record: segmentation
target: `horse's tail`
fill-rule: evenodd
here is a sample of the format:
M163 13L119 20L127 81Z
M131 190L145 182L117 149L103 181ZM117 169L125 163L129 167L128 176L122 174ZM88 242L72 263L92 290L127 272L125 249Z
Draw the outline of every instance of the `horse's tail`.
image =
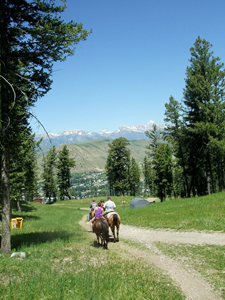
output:
M118 218L118 215L117 214L113 214L113 222L115 226L116 226Z
M101 219L101 223L103 234L103 236L108 243L109 241L109 234L108 229L106 223L102 220Z

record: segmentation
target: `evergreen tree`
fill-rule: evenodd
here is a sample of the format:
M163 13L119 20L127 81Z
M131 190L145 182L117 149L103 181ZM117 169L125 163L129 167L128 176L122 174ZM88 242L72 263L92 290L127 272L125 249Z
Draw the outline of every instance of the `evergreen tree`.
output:
M154 168L156 172L156 176L155 181L157 188L157 193L158 197L161 199L161 203L166 197L167 196L171 196L172 190L173 181L172 162L172 156L171 149L169 145L164 143L161 143L157 149L154 156L153 161Z
M131 159L129 171L129 185L130 195L133 196L137 195L139 190L140 184L140 169L138 165L138 164L133 157Z
M53 198L53 201L56 201L57 195L56 175L56 164L57 154L55 146L53 146L48 152L44 158L43 163L43 167L42 180L43 178L42 187L45 198L47 198L47 202L50 203Z
M129 141L125 138L121 137L112 141L112 143L109 143L109 147L107 160L105 168L108 181L112 190L112 188L114 189L116 194L124 195L124 194L129 188L128 174L129 170L130 162L130 150L126 146L130 144Z
M150 176L149 163L146 155L144 158L144 159L142 167L143 171L145 184L144 186L145 190L145 194L147 193L147 189L149 189L150 183Z
M58 183L59 195L60 200L64 200L66 195L69 199L71 199L70 188L71 188L70 177L71 177L70 172L71 168L75 167L75 161L71 158L69 156L69 151L66 145L61 149L63 150L59 151L57 163L57 179Z
M0 45L1 49L0 66L1 73L0 80L0 87L1 93L0 98L1 104L0 111L1 171L2 215L2 230L1 247L2 253L10 254L11 250L10 233L10 162L12 158L12 150L15 146L14 140L11 136L16 136L17 146L21 143L20 136L20 132L15 122L18 118L17 112L26 118L30 106L34 104L36 100L50 90L51 84L51 75L54 62L65 60L67 56L74 53L75 45L86 38L89 33L82 28L82 24L77 24L73 22L66 23L59 17L66 7L66 5L56 6L54 1L38 1L34 0L28 1L2 0L0 3ZM19 105L21 110L16 110Z
M183 106L171 96L169 99L169 103L165 104L166 109L165 113L165 117L164 122L165 120L164 138L173 146L172 150L174 155L177 159L177 163L182 167L183 172L182 176L183 184L183 190L182 194L186 196L190 197L190 184L188 179L187 168L187 160L186 149L188 144L186 130L185 126L183 122L182 114Z
M25 136L22 145L15 150L17 150L12 159L10 165L11 172L10 173L10 196L11 200L17 201L17 208L20 212L20 200L30 201L33 197L37 195L37 189L38 191L37 182L37 171L36 148L37 144L34 140L34 136Z
M147 193L147 189L152 196L155 196L156 191L155 180L155 171L153 167L152 160L153 157L152 156L150 162L147 157L146 155L144 158L143 167L143 171L145 183L145 193Z
M184 120L187 125L186 137L189 146L187 150L188 160L187 164L189 169L188 169L191 179L190 185L192 189L193 194L203 195L211 192L215 192L216 186L220 178L224 178L223 174L224 164L224 156L225 120L225 116L224 111L225 107L225 103L224 99L225 95L225 77L224 64L220 62L219 58L213 56L213 52L210 52L211 44L205 40L198 37L195 42L193 47L190 48L191 54L190 65L187 69L187 74L186 83L184 91L184 109L185 113ZM220 182L221 190L224 186L224 182Z

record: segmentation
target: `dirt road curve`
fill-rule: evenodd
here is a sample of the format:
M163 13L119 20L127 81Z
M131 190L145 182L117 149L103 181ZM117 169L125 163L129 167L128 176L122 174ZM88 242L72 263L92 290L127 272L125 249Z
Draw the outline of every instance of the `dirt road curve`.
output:
M109 243L109 249L120 248L126 251L129 257L129 258L133 257L142 259L145 264L153 264L171 277L177 286L178 285L186 296L186 299L191 300L221 300L222 298L216 292L212 290L208 283L204 281L200 274L193 270L187 265L181 264L161 253L161 251L153 244L158 241L161 242L178 244L183 243L197 245L202 245L206 244L211 245L225 245L225 234L221 233L178 232L174 231L153 230L143 229L121 224L120 231L120 237L121 239L119 243ZM134 247L131 247L121 241L123 240L129 240L135 243L141 243L149 250L141 250ZM80 225L89 231L89 224L86 220L86 216L81 220ZM92 239L95 239L94 234Z

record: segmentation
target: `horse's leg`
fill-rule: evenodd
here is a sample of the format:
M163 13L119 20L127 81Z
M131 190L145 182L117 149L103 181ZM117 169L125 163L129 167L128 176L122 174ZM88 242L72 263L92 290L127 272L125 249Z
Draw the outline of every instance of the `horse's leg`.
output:
M102 233L100 237L101 237L101 245L103 246L104 245L104 241Z
M117 222L117 241L119 241L119 224Z
M115 231L115 227L113 223L112 227L111 227L114 239L114 244L116 242Z
M99 241L99 235L97 235L97 240L98 246L100 244Z

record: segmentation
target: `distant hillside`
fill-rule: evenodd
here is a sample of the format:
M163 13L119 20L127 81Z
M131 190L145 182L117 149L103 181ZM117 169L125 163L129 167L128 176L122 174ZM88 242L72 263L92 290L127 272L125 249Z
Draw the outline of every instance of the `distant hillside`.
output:
M113 141L109 139L99 139L95 140L73 144L67 144L67 148L68 148L70 152L70 156L75 159L76 163L76 168L72 169L72 173L81 173L97 171L104 171L107 157L108 155L108 144ZM132 140L128 147L131 151L131 157L134 157L137 163L143 163L144 156L146 155L145 151L147 150L146 147L149 143L149 140ZM61 150L64 145L59 145L61 146L56 147L57 150ZM41 164L42 158L41 156L38 160L39 167Z

